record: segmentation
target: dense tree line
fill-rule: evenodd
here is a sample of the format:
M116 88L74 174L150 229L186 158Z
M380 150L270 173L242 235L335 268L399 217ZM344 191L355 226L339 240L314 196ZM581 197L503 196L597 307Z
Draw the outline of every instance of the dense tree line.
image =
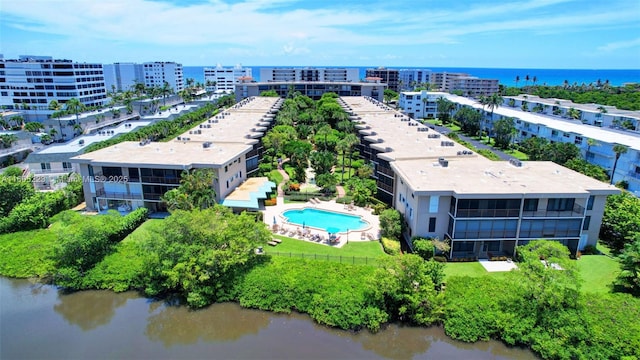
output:
M614 106L619 109L628 110L640 110L640 85L636 84L630 84L625 86L615 87L600 85L581 85L581 86L565 84L564 86L538 86L526 87L524 91L529 94L536 95L542 98L553 98L570 100L576 103L582 104L586 104L590 103L603 105ZM523 89L519 88L507 88L504 95L513 96L523 93Z

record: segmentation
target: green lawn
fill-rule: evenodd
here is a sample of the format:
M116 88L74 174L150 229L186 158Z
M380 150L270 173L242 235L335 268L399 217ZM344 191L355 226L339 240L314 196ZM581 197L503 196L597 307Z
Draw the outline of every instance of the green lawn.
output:
M283 240L281 243L274 247L269 246L265 251L275 251L285 253L329 255L335 256L335 255L377 258L381 256L387 256L383 251L379 241L352 241L340 248L319 244L303 240L295 239L278 235L274 235L273 237ZM356 235L351 235L355 238Z
M455 132L457 132L461 130L461 127L454 123L449 123L445 125L445 126Z
M512 156L513 156L518 159L524 161L528 160L528 155L520 151L514 149L510 149L508 150L504 150L503 152Z
M619 272L619 265L617 261L605 255L583 255L577 262L578 270L583 281L581 291L587 293L591 292L602 293L606 293L611 291L611 285ZM476 277L489 275L490 276L504 276L509 272L487 272L479 262L449 262L445 268L445 273L447 277L454 276L465 276Z
M619 264L616 260L605 255L582 255L577 262L578 269L583 280L582 289L583 292L587 292L606 293L611 291L611 285L618 274L620 270Z

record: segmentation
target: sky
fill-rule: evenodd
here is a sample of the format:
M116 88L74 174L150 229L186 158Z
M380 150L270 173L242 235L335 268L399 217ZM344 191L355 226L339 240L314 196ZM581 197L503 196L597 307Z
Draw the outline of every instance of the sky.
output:
M455 1L409 0L314 0L172 0L0 0L0 52L8 60L22 55L45 55L82 62L112 63L119 62L175 61L187 66L235 65L260 66L328 66L453 67L592 69L640 69L640 0L461 0Z

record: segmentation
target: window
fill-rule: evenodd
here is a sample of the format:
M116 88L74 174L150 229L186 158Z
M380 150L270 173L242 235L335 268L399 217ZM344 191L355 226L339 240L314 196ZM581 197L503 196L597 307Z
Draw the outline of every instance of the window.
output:
M474 245L475 243L471 241L454 241L453 244L453 251L456 252L472 252L474 249Z
M525 199L524 202L524 211L537 211L538 207L538 199Z
M590 196L587 203L587 210L592 210L593 208L594 200L594 196Z
M576 136L574 142L577 145L581 145L582 143L582 139L583 141L582 137Z
M63 162L62 165L63 165L63 169L66 170L70 170L72 167L71 163L69 162Z
M582 230L586 230L585 231L589 230L590 223L591 217L592 216L586 216L583 223Z
M436 230L436 217L432 217L430 218L429 219L429 223L428 232L435 232Z
M228 171L228 167L226 164L224 169L225 173Z
M553 199L548 199L547 210L548 211L572 211L574 206L575 199L571 198L551 198Z
M41 163L41 169L44 170L51 170L51 168L50 163Z

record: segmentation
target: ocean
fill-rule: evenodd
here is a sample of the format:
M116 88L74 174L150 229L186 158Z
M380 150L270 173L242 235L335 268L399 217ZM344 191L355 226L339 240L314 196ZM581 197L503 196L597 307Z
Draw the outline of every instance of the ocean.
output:
M537 78L536 85L563 85L566 80L570 84L595 84L599 78L604 83L607 79L610 85L617 86L632 82L640 82L640 69L619 70L575 69L518 69L496 68L459 68L425 67L435 72L460 72L469 74L480 78L493 79L498 79L500 84L507 86L516 86L515 80L518 75L520 79L517 86L526 86L525 78L528 74L531 79ZM183 66L184 79L192 78L199 82L204 82L204 66ZM252 70L252 75L255 81L260 81L260 67L274 67L272 66L249 66ZM365 77L366 69L372 67L355 67L360 69L360 79ZM418 68L416 67L388 67L394 69ZM320 68L330 66L316 66ZM532 85L531 80L527 84Z

